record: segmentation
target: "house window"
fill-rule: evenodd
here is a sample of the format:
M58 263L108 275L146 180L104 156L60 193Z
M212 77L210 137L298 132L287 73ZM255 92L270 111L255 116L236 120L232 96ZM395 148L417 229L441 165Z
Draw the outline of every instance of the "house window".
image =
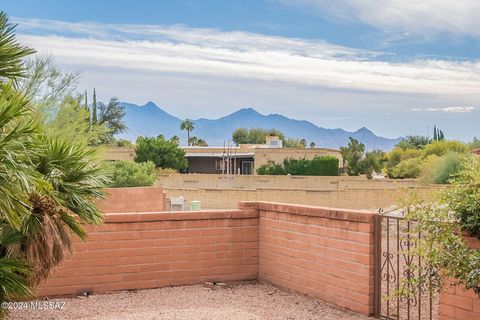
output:
M216 159L215 162L215 170L222 171L224 170L224 160L222 159Z

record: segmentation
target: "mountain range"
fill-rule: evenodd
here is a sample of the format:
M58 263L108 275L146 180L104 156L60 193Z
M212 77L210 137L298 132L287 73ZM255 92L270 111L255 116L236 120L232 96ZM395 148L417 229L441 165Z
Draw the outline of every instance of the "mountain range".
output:
M364 126L357 131L351 132L341 129L331 129L319 127L309 121L291 119L281 115L275 114L264 115L251 108L242 108L237 111L218 119L201 119L194 120L194 130L192 135L205 140L211 146L223 146L225 141L231 140L232 132L238 128L251 128L276 129L284 133L286 137L305 139L309 142L315 142L316 146L336 149L348 143L350 136L365 144L367 149L375 149L390 150L401 138L391 139L378 136ZM161 134L168 138L177 134L181 139L182 145L186 145L186 132L180 130L180 124L182 120L164 111L153 102L149 102L143 106L122 102L126 114L124 119L128 128L126 132L118 135L119 138L124 138L134 142L140 136L156 136Z

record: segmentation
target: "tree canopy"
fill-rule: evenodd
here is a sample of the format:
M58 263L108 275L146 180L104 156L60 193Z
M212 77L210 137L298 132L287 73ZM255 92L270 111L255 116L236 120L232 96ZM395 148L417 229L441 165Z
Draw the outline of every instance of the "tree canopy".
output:
M185 155L185 151L179 147L176 143L165 139L162 135L155 137L139 137L136 142L136 153L135 162L143 162L152 161L157 167L164 168L170 168L178 170L187 168L188 164Z
M345 170L348 175L353 176L359 175L362 171L362 166L361 162L364 156L365 150L365 145L354 138L350 137L350 140L347 146L340 147L340 152L342 156L345 163Z
M289 138L284 135L281 131L274 129L270 129L266 130L261 128L252 128L248 129L244 128L237 128L232 134L232 139L237 145L244 144L265 144L267 136L278 136L282 143L284 147L293 148L304 148L308 145L306 139Z

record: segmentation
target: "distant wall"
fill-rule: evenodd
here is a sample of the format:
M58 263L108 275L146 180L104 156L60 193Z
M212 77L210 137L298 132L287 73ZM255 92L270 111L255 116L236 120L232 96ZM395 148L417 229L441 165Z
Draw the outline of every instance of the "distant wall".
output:
M219 209L224 208L236 208L238 201L266 201L320 206L353 209L369 209L376 210L380 208L387 208L397 203L397 199L401 194L406 195L407 192L415 192L423 198L428 199L443 187L432 186L430 187L421 187L402 189L354 189L332 190L302 190L272 189L262 188L248 190L238 189L226 189L204 188L195 189L179 188L165 188L168 197L175 197L182 196L186 199L187 203L193 200L197 200L201 202L203 208Z
M130 187L128 188L110 188L106 189L107 195L105 199L101 200L98 204L101 210L106 213L119 213L142 212L157 212L166 210L166 195L162 187Z
M121 160L126 161L133 161L135 157L135 148L133 147L109 147L105 150L103 158L104 160L113 161Z
M157 184L164 187L173 188L222 188L245 189L267 188L282 189L305 189L328 190L359 189L395 189L403 187L412 187L421 185L418 181L413 179L397 180L390 179L376 180L370 180L363 176L339 176L335 177L323 176L264 176L242 175L202 174L160 174L158 178Z

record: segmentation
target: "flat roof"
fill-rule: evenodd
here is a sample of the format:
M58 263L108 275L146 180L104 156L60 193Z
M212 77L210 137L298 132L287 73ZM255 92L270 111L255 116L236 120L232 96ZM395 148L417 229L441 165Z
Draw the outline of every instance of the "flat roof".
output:
M216 157L221 158L225 156L227 156L227 154L222 152L215 152L199 153L195 152L193 153L187 152L185 157ZM255 153L231 153L229 154L230 158L247 157L254 157Z

